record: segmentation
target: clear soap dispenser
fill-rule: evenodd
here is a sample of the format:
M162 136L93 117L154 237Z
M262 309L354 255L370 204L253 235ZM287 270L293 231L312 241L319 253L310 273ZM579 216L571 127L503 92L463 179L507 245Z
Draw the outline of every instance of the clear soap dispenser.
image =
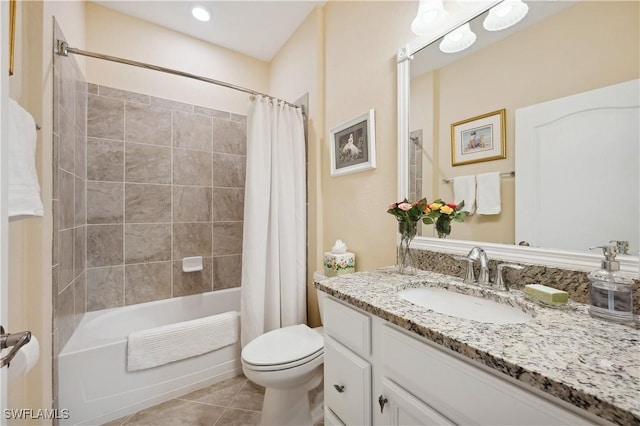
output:
M589 313L593 317L625 324L632 324L634 320L633 313L633 302L632 295L633 281L619 273L620 266L616 258L618 251L616 245L605 245L607 246L590 247L591 250L598 248L603 249L605 259L602 262L602 268L589 274L590 286L590 302Z

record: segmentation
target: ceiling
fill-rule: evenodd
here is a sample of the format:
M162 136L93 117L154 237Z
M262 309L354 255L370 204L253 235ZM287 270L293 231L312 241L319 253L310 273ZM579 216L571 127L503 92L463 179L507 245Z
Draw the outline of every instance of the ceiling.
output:
M279 1L261 0L247 1L243 0L223 1L174 0L170 1L142 0L117 1L109 0L90 0L94 3L162 26L264 61L270 61L315 7L320 4L324 4L326 0L291 0ZM209 10L211 18L208 22L199 22L191 16L191 8L196 5L203 6Z

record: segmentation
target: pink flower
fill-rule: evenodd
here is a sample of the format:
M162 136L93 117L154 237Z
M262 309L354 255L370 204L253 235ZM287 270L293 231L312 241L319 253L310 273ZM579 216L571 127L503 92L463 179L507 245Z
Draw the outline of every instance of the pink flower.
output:
M409 211L412 207L412 205L408 203L403 202L403 203L398 204L398 208L406 212L407 211Z
M398 208L398 204L394 202L395 203L391 203L388 207L388 210L391 210L396 208L397 206Z

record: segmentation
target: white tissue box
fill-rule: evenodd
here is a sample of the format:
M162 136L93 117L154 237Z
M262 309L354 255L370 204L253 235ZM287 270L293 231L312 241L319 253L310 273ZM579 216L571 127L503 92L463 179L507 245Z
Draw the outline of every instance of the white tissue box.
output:
M347 252L340 254L329 252L325 252L324 257L324 274L328 277L351 273L355 272L355 253Z

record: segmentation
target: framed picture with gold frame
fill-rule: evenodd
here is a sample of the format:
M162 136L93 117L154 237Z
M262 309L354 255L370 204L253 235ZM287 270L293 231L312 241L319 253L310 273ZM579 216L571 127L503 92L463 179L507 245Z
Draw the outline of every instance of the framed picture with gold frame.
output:
M16 22L16 0L9 0L9 76L13 75L14 71L15 42Z
M452 166L456 166L506 158L505 115L505 109L502 109L488 113L451 124L451 152Z

